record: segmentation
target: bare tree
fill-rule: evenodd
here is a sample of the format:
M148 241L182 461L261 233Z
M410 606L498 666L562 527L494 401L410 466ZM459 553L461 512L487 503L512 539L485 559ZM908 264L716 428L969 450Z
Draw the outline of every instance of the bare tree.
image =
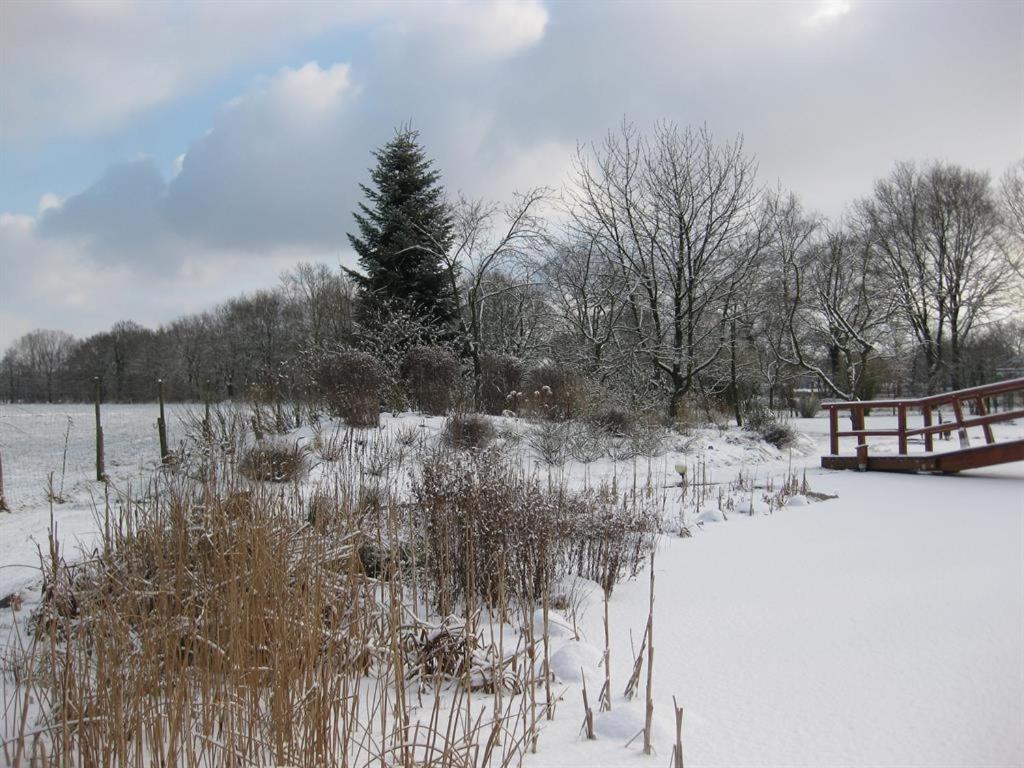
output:
M54 402L56 380L65 365L75 343L74 337L62 330L36 329L15 340L5 356L4 363L13 399L16 378L21 379L22 396L27 396L33 399L44 399L49 403Z
M282 274L281 281L286 297L295 305L301 317L301 334L305 343L317 348L329 343L345 343L351 338L354 318L354 288L341 272L334 272L322 263L302 262Z
M744 280L764 243L759 225L760 189L755 185L756 163L744 151L742 137L719 145L707 129L680 128L668 123L658 125L651 140L645 139L633 125L625 122L617 133L611 133L600 147L578 150L573 198L573 227L610 254L627 297L629 317L637 335L637 352L647 358L653 379L666 383L670 411L674 414L703 371L716 362L726 346L720 332L727 305Z
M618 272L607 251L597 238L577 239L572 235L557 248L545 266L545 276L551 288L555 313L572 343L561 352L575 365L604 383L624 364L618 345L626 327L621 320L627 308L631 287L624 288Z
M442 258L458 313L460 335L473 366L475 404L479 408L483 379L483 365L486 307L511 294L521 293L525 287L535 284L538 271L538 256L549 239L542 210L551 195L547 188L537 188L514 196L513 202L503 208L496 204L462 199L453 208L452 248L438 253ZM503 276L501 280L492 279L499 273Z
M1000 184L1000 204L1004 239L1003 244L1011 267L1019 278L1024 278L1024 157L1005 171Z
M769 336L781 361L812 374L822 387L834 396L850 400L861 396L863 380L871 360L882 355L892 315L892 305L878 279L871 249L844 228L828 228L820 219L804 212L797 198L791 194L775 196L771 202L775 275L769 286L783 306L785 334L780 339Z
M921 169L910 163L900 163L889 177L876 183L874 196L858 204L861 220L872 245L882 257L889 288L923 352L927 371L927 387L930 392L945 383L947 376L952 387L958 386L961 373L961 351L964 341L976 325L1005 301L1011 264L999 244L1000 217L988 175L938 162Z

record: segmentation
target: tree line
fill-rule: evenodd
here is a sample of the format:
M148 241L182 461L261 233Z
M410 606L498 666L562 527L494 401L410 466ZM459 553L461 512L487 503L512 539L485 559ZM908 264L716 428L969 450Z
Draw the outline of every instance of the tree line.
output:
M512 408L539 381L554 381L586 391L589 399L674 415L697 402L732 412L738 422L755 400L774 408L791 404L794 391L845 399L924 394L1020 374L1023 353L1024 159L994 182L988 174L945 162L900 163L835 221L814 213L793 193L764 185L741 136L720 142L707 128L660 123L647 133L626 121L597 144L579 147L564 191L534 188L499 203L448 196L415 131L405 126L377 152L349 240L358 258L358 270L303 263L283 274L278 285L150 330L128 320L80 341L58 330L36 330L16 340L2 357L0 395L10 401L88 400L98 376L106 400L151 401L159 377L170 400L314 398L317 366L339 350L360 349L382 361L398 383L408 378L409 350L434 346L459 364L462 403L479 411ZM414 406L398 385L389 407Z

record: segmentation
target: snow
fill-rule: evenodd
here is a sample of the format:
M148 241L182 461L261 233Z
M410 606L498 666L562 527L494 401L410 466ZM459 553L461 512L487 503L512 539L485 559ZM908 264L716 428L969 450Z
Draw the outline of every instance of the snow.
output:
M595 647L582 641L571 640L566 642L551 655L550 662L550 668L557 680L564 682L582 682L584 674L589 684L597 679L598 667L603 653Z
M684 710L684 751L686 766L1017 766L1024 765L1024 462L945 476L825 471L817 464L828 443L826 418L792 420L802 436L792 452L775 449L738 430L703 429L673 439L669 452L656 458L544 467L522 443L520 459L529 466L580 487L606 480L648 482L668 489L669 514L679 503L677 465L687 467L691 483L706 472L708 482L729 483L741 472L761 482L804 470L812 491L838 496L825 502L799 494L773 513L759 496L740 496L727 515L713 501L692 522L690 539L664 535L656 557L654 633L655 757L643 759L640 738L624 746L643 727L643 684L632 702L622 698L648 615L648 573L618 585L610 599L612 710L599 713L596 699L602 681L603 609L600 587L581 579L568 579L555 591L563 610L551 609L551 669L557 678L560 701L526 766L604 766L665 765L674 740L673 697ZM49 514L43 505L0 514L0 595L32 587L36 542L45 548ZM89 497L103 486L84 484L68 504L53 507L58 534L69 557L78 541L87 546L97 526ZM430 436L438 434L444 420L407 414L384 418L385 432L417 424ZM597 739L589 742L582 734L581 674L586 674ZM1023 425L996 425L998 439L1024 436ZM503 417L496 426L523 431L524 423ZM892 451L894 440L879 439L871 450ZM889 415L869 416L868 425L887 425Z
M684 708L684 751L687 766L785 765L1020 766L1024 760L1024 465L1017 464L950 477L808 471L811 486L840 496L826 503L794 507L770 516L730 516L728 524L707 528L691 539L665 538L656 560L655 711L671 716L673 695ZM638 637L646 620L648 583L642 578L617 587L610 601L612 689L620 695L634 660L628 630ZM623 748L626 725L596 751L587 743L561 750L559 740L579 738L573 728L543 741L559 752L530 758L529 765L634 765L636 757ZM600 601L593 601L580 623L583 637L602 638ZM671 752L671 732L654 743L663 761ZM582 721L582 703L566 721Z

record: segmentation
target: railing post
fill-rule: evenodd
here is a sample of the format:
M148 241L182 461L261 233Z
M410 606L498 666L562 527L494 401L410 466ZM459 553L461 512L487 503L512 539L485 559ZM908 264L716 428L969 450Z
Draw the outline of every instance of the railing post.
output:
M858 433L864 431L865 427L865 418L863 406L858 405L853 407L853 416L854 430L858 431L856 452L859 471L866 471L867 467L868 452L868 448L865 435Z
M899 455L906 455L908 452L908 443L906 431L907 429L907 408L904 403L900 403L897 408L898 420L898 433Z
M957 425L960 447L965 448L969 447L969 437L966 429L963 424L964 420L961 401L958 397L953 397L952 400L953 409Z
M829 407L830 445L830 449L831 455L835 456L839 455L839 443L838 430L839 424L838 411L838 407Z
M925 404L922 408L923 424L926 428L930 428L932 425L932 409L930 404ZM930 452L934 451L933 433L929 431L924 434L925 448L926 452Z
M988 415L989 411L984 398L978 397L976 403L979 416L984 417ZM983 431L987 444L991 444L995 442L994 435L990 424L987 423L983 425Z

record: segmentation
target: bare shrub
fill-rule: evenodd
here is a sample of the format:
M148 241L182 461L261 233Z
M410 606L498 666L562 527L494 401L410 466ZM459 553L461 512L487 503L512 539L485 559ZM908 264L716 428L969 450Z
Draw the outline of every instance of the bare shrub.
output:
M526 441L544 463L550 466L558 466L564 463L569 455L570 443L570 437L573 427L569 422L542 421L532 426L526 437Z
M414 346L406 352L403 363L403 375L412 403L418 410L434 415L443 415L449 412L455 403L455 398L459 391L460 377L460 365L455 355L448 348L433 346Z
M667 431L663 428L656 424L641 424L635 426L628 437L633 453L638 456L658 456L665 452L668 439Z
M308 450L292 441L278 440L265 440L246 450L238 469L251 480L267 482L293 482L302 478L308 471Z
M643 565L646 558L654 548L657 535L661 528L657 500L651 492L645 491L622 495L606 486L579 494L572 499L574 527L573 534L566 542L563 568L567 571L596 581L609 596L615 585L624 578L634 577Z
M503 590L530 605L550 591L554 579L573 573L597 580L608 590L620 578L634 574L652 547L659 522L656 503L644 495L621 497L609 489L575 494L562 487L545 488L534 478L512 468L493 450L474 454L437 453L423 464L422 474L413 485L415 512L423 517L422 528L439 611L443 616L463 602L468 606L477 601L492 605Z
M492 415L499 415L506 411L517 412L523 398L522 392L525 367L520 359L510 355L501 355L488 353L482 356L481 408L483 412Z
M490 444L496 436L496 432L490 420L480 414L452 414L446 421L442 433L442 439L448 445L454 448L479 450Z
M569 455L580 462L589 463L604 457L608 451L608 433L603 429L588 422L586 423L574 423L569 431L567 448Z
M378 426L382 395L387 379L384 367L372 356L365 352L349 348L343 348L322 356L317 372L317 385L330 413L344 419L349 426L358 428Z

